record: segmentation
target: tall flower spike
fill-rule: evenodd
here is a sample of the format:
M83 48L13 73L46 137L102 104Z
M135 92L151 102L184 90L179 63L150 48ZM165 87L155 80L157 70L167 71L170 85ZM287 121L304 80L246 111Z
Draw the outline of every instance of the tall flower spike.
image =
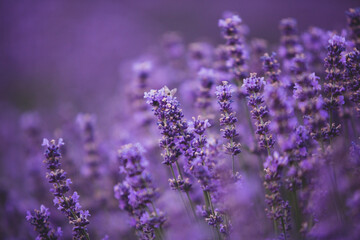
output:
M269 126L270 122L268 119L268 112L267 107L264 103L264 98L262 94L262 91L265 84L264 78L257 77L256 73L251 73L249 78L244 79L244 83L242 87L244 88L248 95L247 97L248 105L252 108L251 113L252 118L257 122L255 124L257 128L256 133L259 137L259 144L261 148L267 150L269 156L270 154L270 148L272 148L274 144L274 141L271 134L269 130Z
M135 221L135 228L142 239L152 239L157 235L161 234L159 231L162 231L162 227L166 219L163 213L156 208L155 207L154 201L157 197L157 192L152 183L151 176L145 169L148 164L147 160L143 157L144 150L140 144L127 144L120 149L118 158L120 165L120 173L125 174L125 178L122 183L118 183L114 188L115 196L119 201L119 207L124 210L126 210ZM159 230L156 234L157 229Z
M298 54L302 53L303 49L303 48L300 44L300 40L298 35L297 22L295 19L291 18L285 18L287 19L282 19L280 23L279 28L281 32L281 45L279 49L279 56L284 59L284 63L283 66L286 72L287 72L291 69L289 69L290 65L290 61Z
M293 98L289 97L286 90L284 86L278 86L266 85L264 91L264 98L267 104L272 120L270 125L270 129L272 133L277 135L278 142L280 146L283 151L289 151L293 148L294 140L293 136L297 121L294 114L294 102Z
M348 25L351 31L351 38L354 43L356 48L360 51L360 7L356 8L350 8L346 13Z
M90 216L89 211L85 210L86 211L81 210L81 206L79 202L79 196L76 191L71 195L69 195L71 180L66 176L66 172L61 168L61 164L60 162L62 157L61 155L60 148L64 143L62 138L59 138L57 145L54 139L50 141L44 138L42 146L44 146L46 149L44 154L46 159L44 161L49 172L46 175L49 182L53 184L53 188L50 190L54 196L54 202L55 206L65 214L69 221L69 223L73 225L73 239L90 239L87 230L87 226L89 223L88 217Z
M236 138L238 135L235 125L238 120L237 119L233 110L231 106L232 101L232 89L231 85L227 82L223 80L222 84L216 87L216 94L220 108L221 113L220 124L222 127L221 131L223 132L223 138L227 139L228 143L224 144L227 153L232 156L233 175L235 175L234 157L242 152L240 148L241 144L236 142Z
M47 208L43 205L41 205L39 210L35 209L33 213L27 210L27 214L26 218L29 223L34 226L35 231L39 234L38 235L36 239L41 240L56 240L62 236L62 231L60 227L55 228L51 225L49 221L50 215L49 209Z
M94 114L83 113L79 113L77 116L76 121L79 126L82 133L84 143L85 157L85 162L86 164L84 172L86 176L91 178L95 178L99 177L99 166L100 162L97 143L96 142L95 132L96 118Z
M240 17L236 15L232 15L230 16L219 20L218 25L220 28L223 36L226 41L226 44L229 57L227 64L231 72L234 76L235 83L237 86L241 86L243 80L248 74L248 66L246 65L246 61L248 57L248 53L246 51L244 47L244 37L241 31L241 25L242 21Z
M328 48L328 54L325 60L326 77L326 81L324 84L324 109L329 112L329 132L336 132L336 133L330 135L338 135L336 129L340 127L333 122L334 114L337 114L340 106L344 104L344 98L343 94L345 90L344 85L344 71L345 67L342 58L342 54L346 48L345 44L345 40L342 36L335 35L330 38Z
M150 77L153 70L153 65L152 61L138 61L133 64L134 83L132 95L131 102L134 108L135 114L135 118L141 126L145 127L149 125L152 121L151 115L148 110L148 105L144 102L143 93L148 90L148 82Z
M174 189L178 189L187 192L190 190L191 185L188 179L183 179L180 167L177 161L180 155L184 154L187 157L189 146L191 141L195 136L187 131L188 125L184 118L180 105L175 96L174 95L177 89L169 90L166 86L159 90L152 90L144 95L147 100L147 103L152 106L154 114L158 119L158 126L162 135L162 139L160 141L160 147L164 149L164 153L162 155L164 159L163 163L169 166L174 176L173 180L170 180L170 186ZM178 170L179 180L175 177L173 169L173 164L175 164Z
M274 51L271 55L271 56L267 53L266 52L262 58L261 56L261 59L263 63L263 69L267 78L267 82L272 84L279 83L279 76L281 72L280 67L280 65L275 57L276 57L276 53Z
M266 202L268 206L266 210L267 216L275 222L275 226L281 230L281 234L279 239L288 239L288 232L291 230L290 207L288 202L282 199L280 191L281 186L281 182L282 170L287 164L288 158L280 156L276 151L272 156L268 156L264 164L265 172L265 178L264 185L267 190L266 198Z
M326 49L328 38L327 34L326 34L325 30L315 27L310 27L302 36L302 38L304 45L306 53L306 57L307 57L309 64L309 68L311 72L314 71L318 74L322 71L323 71L323 60L326 56Z
M214 208L214 198L219 192L219 177L215 170L216 161L210 159L209 152L209 145L207 141L207 137L205 134L206 129L211 126L208 120L201 120L200 115L197 119L193 117L193 121L189 123L190 129L197 135L191 142L192 159L188 159L190 166L188 172L192 174L197 180L202 188L205 202L205 206L202 207L198 206L198 211L202 217L204 217L207 223L225 236L229 235L230 229L230 225L229 221L224 222L225 214Z
M346 55L346 85L348 93L349 97L350 95L350 100L355 103L356 109L360 117L360 80L359 82L360 74L360 51L356 49L354 49L354 50Z
M297 106L298 108L304 116L304 123L308 128L313 138L319 141L327 138L326 122L328 118L328 113L323 109L323 105L324 101L321 95L321 86L318 81L320 79L313 73L311 74L304 74L295 85L293 97L297 100Z
M208 109L211 105L211 89L214 83L215 78L215 74L213 70L214 69L201 68L201 69L198 73L198 77L200 85L200 90L198 94L196 102L196 106L200 109L202 114L207 115L209 114Z

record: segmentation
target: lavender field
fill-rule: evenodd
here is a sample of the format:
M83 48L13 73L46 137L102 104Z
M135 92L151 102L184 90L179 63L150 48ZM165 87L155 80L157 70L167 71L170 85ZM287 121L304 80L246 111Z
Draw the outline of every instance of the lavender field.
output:
M217 240L273 240L360 240L360 5L354 1L307 1L303 2L281 1L198 1L171 2L159 0L139 2L129 1L18 1L0 2L0 51L0 239L9 240L37 239L46 240L66 239Z

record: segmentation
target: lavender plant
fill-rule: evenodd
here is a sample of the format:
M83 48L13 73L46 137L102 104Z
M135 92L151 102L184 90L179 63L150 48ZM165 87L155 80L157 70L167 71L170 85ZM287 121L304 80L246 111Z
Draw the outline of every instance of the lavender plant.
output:
M34 226L35 231L39 234L36 239L43 240L55 240L60 239L58 238L62 236L62 231L60 227L56 228L56 229L51 225L49 220L50 216L50 213L48 207L47 209L44 205L40 205L40 210L35 209L33 213L32 213L28 210L26 218L29 223Z
M155 207L155 201L157 197L157 192L152 183L151 176L145 169L148 163L146 159L142 156L144 150L140 144L129 144L122 147L119 151L120 174L121 173L125 175L125 179L114 187L115 198L119 200L119 206L122 210L126 210L130 216L134 217L134 226L137 231L137 233L141 239L155 239L156 236L159 240L163 238L163 225L166 219L163 213Z
M47 147L44 154L46 159L44 161L49 172L48 172L46 176L48 180L54 186L49 190L53 193L54 197L53 202L57 209L64 213L68 220L71 225L73 225L73 239L90 239L88 232L87 226L89 223L88 216L89 218L90 214L88 210L81 210L81 206L79 202L79 196L77 192L75 192L71 195L67 194L70 190L70 185L72 182L70 178L67 178L66 172L61 168L61 157L60 148L64 143L62 138L60 138L57 143L53 140L50 141L46 139L43 140L42 146Z
M359 8L350 8L343 17L343 24L339 23L334 31L313 26L300 31L305 24L301 19L287 18L280 20L280 42L275 42L276 37L258 38L256 31L249 34L249 28L237 14L226 11L218 22L200 28L193 17L188 21L206 34L211 29L220 33L224 43L220 44L212 39L189 35L201 31L179 33L169 32L163 35L159 44L152 44L151 48L130 60L124 51L125 60L118 68L121 80L115 91L101 95L102 85L108 82L86 83L101 99L98 106L73 83L71 91L63 91L62 84L54 91L49 87L33 101L28 101L28 96L34 93L31 89L11 104L0 100L0 157L5 160L0 162L0 235L2 239L91 239L132 239L181 240L185 239L214 240L246 239L345 240L360 239L360 142L359 135L360 97ZM62 138L57 141L44 139L46 179L51 185L49 197L41 164L40 137L46 134L67 139L66 150ZM18 54L25 58L24 47L4 54L14 63ZM128 21L132 30L129 39L144 23ZM150 34L158 31L154 28L135 38L142 40ZM53 200L56 212L41 205ZM142 45L134 41L129 49L141 50ZM68 105L59 99L57 106L50 104L64 96L69 99ZM27 27L39 24L37 18L29 19ZM29 106L41 106L48 103L49 109L38 107L29 112ZM105 65L115 68L118 63L104 61ZM102 71L101 80L113 79ZM262 27L267 27L265 16L260 18ZM96 48L96 52L102 60L101 48ZM175 19L180 16L164 10ZM13 30L16 34L32 32ZM90 110L95 114L78 114ZM34 85L39 92L45 87ZM40 209L26 212L38 205ZM80 206L79 193L83 198Z
M226 149L226 153L230 155L232 159L232 171L234 176L236 175L235 164L235 156L241 153L240 145L242 145L235 140L238 135L235 125L238 120L237 119L231 105L232 101L232 87L228 82L224 81L222 84L216 87L216 94L220 108L221 113L220 124L223 128L220 130L223 131L223 138L227 139L228 142L224 144L224 148Z

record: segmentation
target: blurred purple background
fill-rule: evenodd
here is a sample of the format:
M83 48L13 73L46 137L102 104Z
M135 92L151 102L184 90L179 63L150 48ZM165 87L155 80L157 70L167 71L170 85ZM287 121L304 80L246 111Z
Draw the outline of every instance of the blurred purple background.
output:
M222 43L216 22L225 10L238 12L250 29L250 36L262 37L274 42L279 40L278 24L280 19L289 16L298 19L300 31L305 30L308 26L313 25L328 29L338 29L346 25L344 11L359 4L359 1L349 0L333 1L327 0L293 1L289 0L227 1L195 1L185 0L179 1L157 0L155 1L0 1L0 65L1 70L0 91L0 101L9 103L22 110L41 107L50 108L56 102L71 101L83 111L93 111L105 101L106 97L114 94L119 82L119 64L125 60L132 60L146 49L160 44L159 39L164 32L175 30L182 33L186 42L202 39L207 39L214 43ZM85 108L90 105L92 109ZM123 79L121 84L126 84Z

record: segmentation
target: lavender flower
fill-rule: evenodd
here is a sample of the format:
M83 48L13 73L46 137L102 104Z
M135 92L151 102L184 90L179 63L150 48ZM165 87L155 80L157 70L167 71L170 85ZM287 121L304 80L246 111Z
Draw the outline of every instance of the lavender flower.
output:
M64 143L62 138L59 138L57 145L54 139L49 142L46 138L43 142L42 146L46 146L46 150L44 154L46 158L44 161L46 164L46 166L49 171L46 176L49 182L53 184L53 189L52 187L50 191L54 194L54 203L56 207L60 210L68 217L69 223L73 225L73 239L90 239L87 230L87 226L89 222L88 218L90 215L88 210L83 211L79 202L79 196L76 191L70 196L67 194L70 190L71 179L67 178L66 173L61 167L60 161L62 157L60 152L60 148Z
M245 88L248 95L247 97L248 101L248 105L252 108L251 113L252 118L257 121L255 124L257 128L256 133L259 137L259 144L261 148L266 149L270 156L270 148L272 148L275 143L269 130L269 126L270 122L268 119L268 112L267 107L264 103L264 98L262 94L262 90L265 83L264 78L257 77L256 73L251 73L249 78L244 79L244 83L242 87Z
M328 118L328 114L323 108L324 101L320 93L321 87L318 81L320 79L313 73L311 74L303 74L298 80L294 87L294 97L297 101L297 107L301 112L304 116L305 123L314 139L321 140L328 139L327 135L329 132L326 125L326 122Z
M264 92L264 98L267 104L271 116L273 121L271 123L270 128L274 134L277 134L278 142L280 146L283 151L289 151L293 148L294 140L292 134L296 126L297 122L294 113L293 102L294 100L288 96L284 87L279 86L266 85Z
M98 149L95 136L95 132L96 116L92 114L83 114L81 113L77 115L76 121L80 128L82 132L84 144L85 156L85 160L86 166L84 170L85 176L92 178L96 178L99 177L99 163L100 161L99 156Z
M135 86L134 85L131 100L135 113L136 118L139 122L140 125L145 127L152 123L152 119L148 110L148 105L144 102L143 93L148 90L149 79L151 75L153 68L153 63L150 61L140 61L133 64L133 72L135 76L134 82Z
M327 83L324 83L324 109L329 112L329 118L330 132L334 132L338 127L333 121L334 116L338 111L340 106L344 104L344 98L343 94L345 90L344 85L344 71L345 67L342 61L342 54L345 50L345 38L335 35L329 40L328 51L328 55L325 59L325 66L327 75L326 78Z
M152 90L144 95L147 100L147 104L152 106L154 114L158 120L157 124L162 136L160 143L160 147L164 149L164 153L162 155L164 159L162 163L169 166L173 177L170 181L170 187L186 193L188 199L194 215L196 216L195 210L191 199L188 192L190 191L191 184L188 179L184 178L180 165L177 161L180 155L184 154L188 158L193 153L187 149L189 149L191 141L194 139L194 135L188 131L188 124L183 118L184 116L179 103L174 95L177 89L169 90L166 86L158 90ZM176 178L173 166L174 162L178 172L178 179Z
M281 72L280 67L280 65L276 59L276 53L273 52L270 57L268 53L265 53L263 57L261 57L261 59L263 63L263 69L267 78L267 82L272 84L277 83L280 81L279 76Z
M347 92L349 96L349 99L355 104L357 112L360 114L360 83L358 79L359 79L360 75L360 51L355 49L353 51L347 54L346 55L346 66L345 64L346 70L345 74L347 83L346 81Z
M240 148L241 144L236 142L236 138L238 134L235 127L235 123L238 121L233 110L231 106L232 101L231 96L232 98L232 87L225 80L222 84L216 87L216 94L220 108L221 113L220 124L223 128L220 130L223 131L223 138L227 139L228 143L224 144L227 153L232 156L233 174L235 175L234 157L241 152Z
M282 171L285 166L287 165L288 161L287 157L282 157L276 152L274 152L273 156L268 156L264 164L265 172L265 180L264 185L267 190L266 198L266 202L269 208L266 209L267 215L269 218L274 219L275 227L280 229L282 233L281 234L282 239L286 239L290 236L287 235L291 228L290 221L290 208L288 202L282 199L280 192Z
M241 25L242 21L240 17L236 15L232 15L224 19L219 19L218 25L220 28L223 36L226 41L228 51L229 59L227 64L234 76L235 84L241 86L243 78L247 77L248 67L246 61L248 53L246 51L244 47L244 41L243 36L241 32Z
M300 44L300 40L298 35L297 22L295 19L291 18L285 18L287 19L282 19L280 23L279 28L281 32L281 41L280 39L281 44L279 50L279 56L283 58L284 60L284 65L283 65L285 72L289 72L290 62L296 55L302 53L303 49L303 48Z
M162 227L166 219L163 213L156 208L153 201L157 198L157 190L152 185L151 175L145 169L148 164L147 160L143 156L144 150L140 144L129 144L123 146L119 151L120 174L121 173L125 174L125 179L122 183L118 183L114 188L115 198L119 200L119 206L122 210L126 210L135 220L135 227L141 239L154 239L157 234L161 239L162 231Z
M34 226L35 231L39 234L36 239L41 240L56 240L60 237L62 236L62 231L60 227L59 226L56 230L49 222L50 214L48 207L47 209L44 205L40 205L40 210L35 209L33 213L29 212L28 210L26 218L29 223Z
M351 38L354 43L356 48L359 50L360 50L360 7L356 8L350 8L346 13L348 25L351 31Z
M181 135L181 133L187 125L183 120L184 116L177 100L176 97L173 96L176 91L176 89L170 91L167 87L165 87L159 90L152 90L149 92L145 93L145 99L147 99L147 104L151 105L155 116L156 116L158 121L157 124L163 137L160 142L160 147L164 149L166 153L163 153L164 160L162 163L167 165L171 165L176 162L181 154L181 152L177 145L178 140Z
M208 114L208 109L211 105L211 89L214 83L215 78L215 74L213 70L205 68L201 68L201 69L198 73L198 78L200 82L200 89L198 93L196 105L202 112L204 115Z
M307 32L306 32L302 35L302 39L305 47L306 53L306 57L309 64L309 67L310 71L314 71L319 74L322 70L323 64L323 60L326 56L326 49L327 45L328 37L326 33L323 29L316 27L310 27Z

